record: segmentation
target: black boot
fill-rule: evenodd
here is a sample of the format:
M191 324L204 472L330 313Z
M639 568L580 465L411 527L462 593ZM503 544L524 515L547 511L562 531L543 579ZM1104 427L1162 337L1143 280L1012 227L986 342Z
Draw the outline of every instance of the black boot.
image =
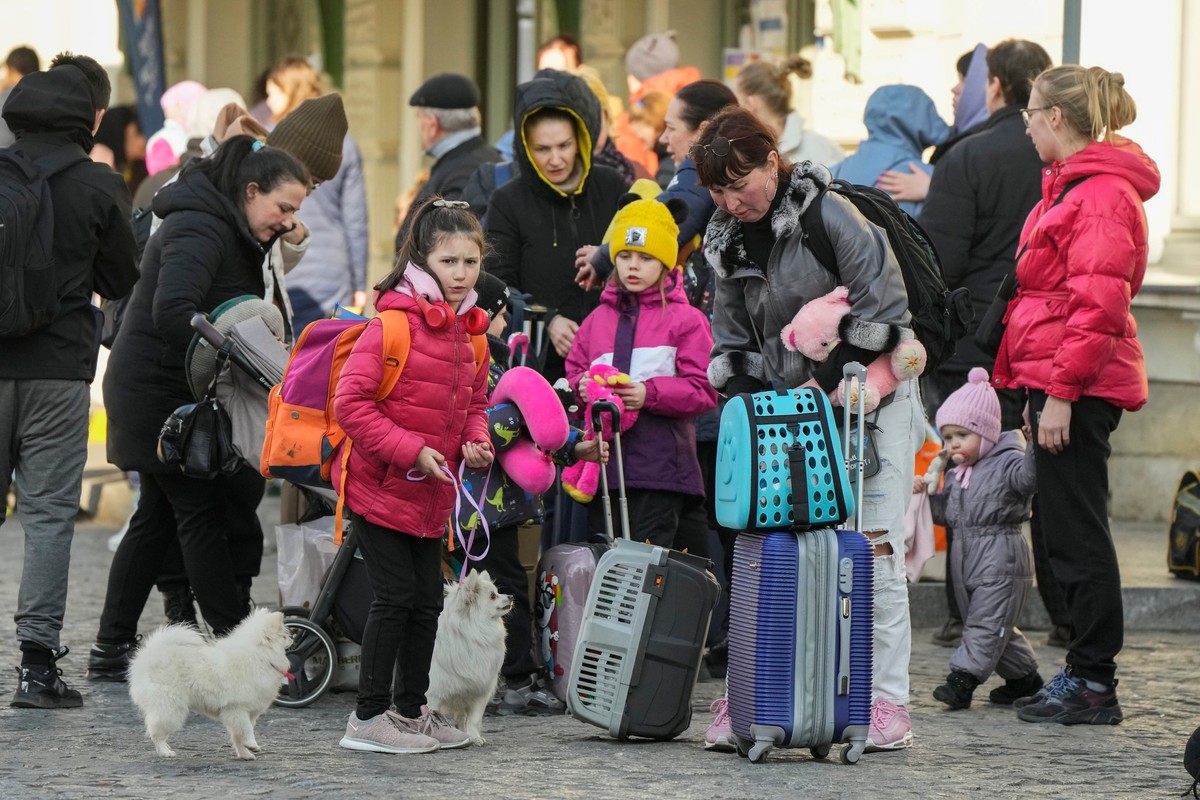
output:
M93 681L125 682L127 670L137 646L136 640L118 643L107 643L97 642L92 645L89 655L87 678Z
M994 688L989 695L989 701L994 704L1010 706L1018 700L1035 695L1043 688L1044 682L1042 676L1035 670L1025 677L1006 680L1005 685Z
M980 683L973 675L964 671L952 670L947 676L945 683L934 689L933 696L947 705L950 710L961 710L969 708L972 700L973 693Z
M194 597L190 585L185 583L160 586L160 590L163 598L164 613L169 624L186 625L198 630L199 626L194 603Z
M66 685L61 678L62 670L57 667L57 661L66 655L70 650L64 646L55 651L50 651L48 667L37 664L25 663L16 668L19 676L18 685L10 705L17 708L38 708L43 709L76 708L83 706L80 693Z

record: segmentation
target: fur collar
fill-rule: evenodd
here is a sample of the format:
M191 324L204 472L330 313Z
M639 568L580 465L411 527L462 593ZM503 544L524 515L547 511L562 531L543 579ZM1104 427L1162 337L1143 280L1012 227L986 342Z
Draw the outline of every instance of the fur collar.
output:
M772 230L777 239L784 238L794 233L800 224L800 219L811 203L832 181L831 173L826 167L818 163L806 160L795 166L785 196L773 215L771 221ZM718 208L706 228L704 251L707 258L720 277L727 278L735 271L749 265L743 242L742 224L737 218Z

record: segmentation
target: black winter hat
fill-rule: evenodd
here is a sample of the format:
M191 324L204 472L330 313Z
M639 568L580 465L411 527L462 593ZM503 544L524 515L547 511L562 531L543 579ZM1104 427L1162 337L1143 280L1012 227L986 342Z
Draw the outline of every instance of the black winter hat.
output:
M426 80L410 98L409 105L416 107L448 109L468 109L478 107L480 103L480 93L476 85L469 77L454 73L441 73Z
M509 290L506 284L500 279L489 273L481 271L474 288L477 295L476 305L487 313L490 319L494 319L497 313L503 310L509 301Z

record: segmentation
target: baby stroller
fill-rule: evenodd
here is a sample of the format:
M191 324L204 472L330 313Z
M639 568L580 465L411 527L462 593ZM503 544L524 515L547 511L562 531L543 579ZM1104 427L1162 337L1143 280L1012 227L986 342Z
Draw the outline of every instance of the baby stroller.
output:
M320 590L311 608L284 607L285 625L293 639L288 651L290 678L282 685L276 704L288 707L302 707L311 704L329 688L337 669L337 650L333 633L333 624L357 642L361 637L361 619L335 613L340 598L338 590L353 565L356 549L350 533L344 540L322 582ZM287 349L280 342L278 352L270 342L245 335L246 331L240 324L220 330L205 314L193 315L191 324L203 342L199 347L210 346L237 367L236 373L231 374L233 402L226 404L242 410L231 412L234 425L234 442L243 454L258 454L262 447L262 431L267 414L267 394L282 378L288 355ZM368 585L365 606L370 606L370 591ZM315 490L315 496L328 497L322 490ZM350 608L362 603L342 603Z

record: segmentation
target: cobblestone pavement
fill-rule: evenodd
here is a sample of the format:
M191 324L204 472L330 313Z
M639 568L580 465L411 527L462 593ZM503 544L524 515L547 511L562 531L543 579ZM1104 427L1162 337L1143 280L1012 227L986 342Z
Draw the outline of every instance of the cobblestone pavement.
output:
M912 664L914 747L908 751L866 755L857 766L842 766L836 758L816 762L804 751L773 751L766 763L755 765L733 755L708 752L701 747L710 702L722 689L718 681L700 683L695 696L695 723L674 742L614 741L596 729L569 718L487 718L484 725L488 746L416 756L392 756L352 753L336 746L353 703L352 694L329 694L307 709L270 709L258 723L258 737L265 750L254 763L235 762L220 725L196 716L172 742L180 757L170 760L156 757L122 684L89 684L84 678L87 650L96 629L110 558L105 542L112 529L81 523L75 541L65 642L75 651L61 663L68 682L84 691L84 709L52 712L7 708L16 678L11 668L0 672L0 798L70 798L357 797L622 798L626 797L703 798L1013 797L1177 797L1190 782L1181 766L1184 742L1200 721L1200 642L1195 634L1140 632L1130 634L1119 662L1125 724L1106 728L1032 725L1018 721L1011 710L987 706L985 684L976 695L985 699L967 712L943 712L929 694L945 673L949 650L929 644L929 630L915 632ZM0 527L0 544L10 556L0 562L0 601L6 617L15 606L22 537L16 519ZM259 603L275 602L274 556L267 554L254 594ZM1063 652L1040 644L1045 633L1033 633L1045 675L1052 674ZM18 662L11 623L1 637L10 665ZM155 595L142 621L146 632L162 620Z

